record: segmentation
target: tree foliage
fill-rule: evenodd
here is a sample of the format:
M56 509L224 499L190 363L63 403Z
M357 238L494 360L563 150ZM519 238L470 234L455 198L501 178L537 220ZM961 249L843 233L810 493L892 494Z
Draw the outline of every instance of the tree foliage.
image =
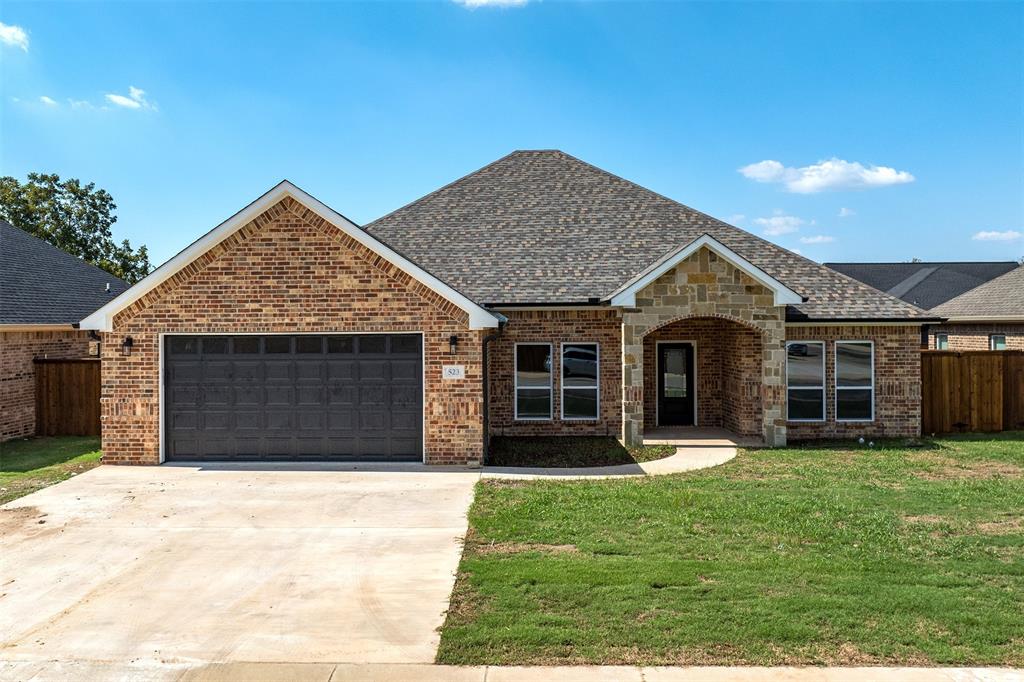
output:
M110 227L116 222L116 206L111 195L103 189L97 189L94 183L83 184L77 179L61 180L57 174L29 173L26 183L20 183L16 178L8 176L0 178L0 217L19 228L130 283L135 283L150 272L147 248L143 245L134 250L128 239L116 244Z

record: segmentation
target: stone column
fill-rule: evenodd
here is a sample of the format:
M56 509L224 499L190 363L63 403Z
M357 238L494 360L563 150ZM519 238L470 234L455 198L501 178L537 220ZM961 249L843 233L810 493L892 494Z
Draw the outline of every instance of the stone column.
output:
M781 319L765 323L763 327L762 342L762 392L763 434L765 444L769 446L786 446L786 430L785 413L786 409L785 370L785 334L784 323Z
M621 441L628 446L642 445L643 440L644 413L643 408L643 331L630 319L631 315L627 314L623 316L622 333L622 430Z

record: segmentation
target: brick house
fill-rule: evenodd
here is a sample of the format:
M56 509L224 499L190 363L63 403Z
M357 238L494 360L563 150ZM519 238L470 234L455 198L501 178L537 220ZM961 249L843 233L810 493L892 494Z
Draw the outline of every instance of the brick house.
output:
M922 346L934 350L966 351L987 350L1024 350L1024 269L1015 261L994 261L988 262L840 263L825 263L829 267L926 310L935 317L944 318L943 323L923 326Z
M168 460L281 459L421 460L430 463L477 464L486 458L486 435L613 435L630 444L663 427L716 426L778 446L794 439L840 436L916 436L920 427L919 339L922 325L938 320L919 308L559 151L524 151L511 154L361 228L288 182L282 182L82 322L83 328L105 331L103 395L104 458L106 462L152 464Z
M43 358L62 359L88 357L91 342L99 338L96 333L75 328L81 319L126 290L127 283L5 222L0 219L0 442L34 435L36 431L35 360Z

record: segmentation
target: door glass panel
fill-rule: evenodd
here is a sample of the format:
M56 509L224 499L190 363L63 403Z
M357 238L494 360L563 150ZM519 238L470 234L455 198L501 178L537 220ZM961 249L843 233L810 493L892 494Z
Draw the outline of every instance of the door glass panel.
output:
M665 349L663 353L663 389L665 398L687 398L686 353L684 349Z

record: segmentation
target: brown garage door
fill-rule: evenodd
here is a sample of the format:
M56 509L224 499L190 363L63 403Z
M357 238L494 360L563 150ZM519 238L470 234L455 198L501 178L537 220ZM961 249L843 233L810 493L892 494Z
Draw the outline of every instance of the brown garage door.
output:
M315 461L321 460L418 461L422 460L422 343L420 334L371 335L168 336L164 340L164 397L165 455L167 460L282 460Z

